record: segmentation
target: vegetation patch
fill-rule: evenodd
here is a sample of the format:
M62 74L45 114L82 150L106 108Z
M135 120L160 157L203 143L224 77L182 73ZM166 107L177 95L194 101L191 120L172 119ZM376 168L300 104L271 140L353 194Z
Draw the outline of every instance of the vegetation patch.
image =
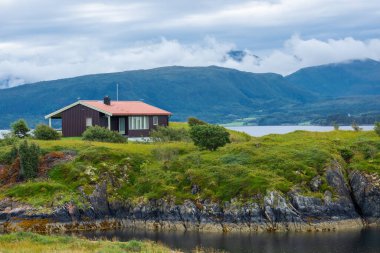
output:
M325 180L326 169L331 167L332 162L337 162L349 170L359 170L380 175L380 139L374 131L344 131L338 130L323 133L300 131L282 135L269 135L258 138L246 138L238 132L230 132L241 138L238 142L233 141L216 150L200 149L191 142L179 141L144 143L120 143L90 142L69 138L51 141L29 140L29 142L39 144L43 154L65 150L75 150L77 155L67 162L54 165L44 177L11 185L3 190L3 195L43 207L48 207L71 201L80 202L80 189L90 195L98 184L106 182L108 198L136 201L143 199L173 198L179 203L186 199L210 199L216 201L223 201L237 198L243 201L250 201L254 196L266 194L267 190L277 190L285 193L294 188L302 189L303 194L314 196L322 196L326 190L330 190ZM317 191L310 189L310 181L319 176L322 180L322 184ZM12 149L12 145L5 145L0 151L0 158ZM188 125L177 123L170 127L189 130Z
M176 252L160 244L148 241L141 241L133 240L126 242L115 242L103 240L93 241L67 236L42 235L26 232L18 232L20 233L15 233L0 235L0 252L5 252L9 253L18 252L28 252L32 253L43 252L70 252L74 253L105 252L109 253L124 252L138 252L155 253Z

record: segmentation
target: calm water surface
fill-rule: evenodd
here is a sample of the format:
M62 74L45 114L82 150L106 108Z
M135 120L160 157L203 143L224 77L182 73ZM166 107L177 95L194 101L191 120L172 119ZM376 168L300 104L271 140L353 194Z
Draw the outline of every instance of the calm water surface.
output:
M252 136L254 136L258 137L270 134L283 134L292 132L298 130L310 131L319 132L325 132L332 131L334 130L333 126L238 126L236 127L226 127L229 129L244 132ZM362 130L366 131L373 130L375 126L359 126L363 129ZM339 129L342 130L353 130L351 126L340 126Z
M156 232L141 230L124 230L112 231L84 232L79 235L92 239L101 238L115 239L121 241L127 241L132 239L145 240L150 240L162 243L173 249L178 249L186 252L190 252L197 247L212 249L225 252L258 253L380 253L380 228L367 229L351 231L329 232L297 233L232 233L228 234L199 232Z

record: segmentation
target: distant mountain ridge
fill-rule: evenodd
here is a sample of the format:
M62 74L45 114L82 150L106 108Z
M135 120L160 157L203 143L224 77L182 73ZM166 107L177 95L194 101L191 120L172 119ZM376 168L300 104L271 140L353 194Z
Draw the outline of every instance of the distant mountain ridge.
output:
M314 93L320 96L335 97L366 95L380 95L380 62L370 59L365 60L356 60L352 61L305 68L301 69L290 75L286 76L286 80L300 88Z
M89 75L71 78L27 84L12 88L0 90L0 111L3 115L0 119L0 128L7 128L10 122L18 118L26 118L32 125L42 121L44 115L80 99L102 99L103 95L108 95L115 100L116 84L119 83L119 100L140 100L173 112L172 120L184 121L190 116L196 116L210 122L219 123L231 122L243 118L250 118L252 124L293 124L301 122L315 122L319 124L325 124L320 120L330 115L350 113L354 115L368 114L373 115L380 114L380 62L370 60L331 65L326 65L302 69L286 77L274 73L258 74L214 66L206 67L164 67L147 70L129 71L114 73Z

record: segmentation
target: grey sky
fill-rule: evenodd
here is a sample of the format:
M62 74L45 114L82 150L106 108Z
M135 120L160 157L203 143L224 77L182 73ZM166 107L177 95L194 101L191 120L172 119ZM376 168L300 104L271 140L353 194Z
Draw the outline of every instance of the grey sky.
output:
M92 73L107 72L172 65L198 66L217 65L255 72L277 72L283 74L288 74L302 67L354 59L369 58L380 59L380 1L376 0L301 0L213 1L151 0L129 1L86 1L18 0L0 0L0 80L7 78L10 85L41 80L46 80ZM225 56L231 49L246 50L248 54L242 62L237 62ZM258 61L252 55L257 55L262 59Z

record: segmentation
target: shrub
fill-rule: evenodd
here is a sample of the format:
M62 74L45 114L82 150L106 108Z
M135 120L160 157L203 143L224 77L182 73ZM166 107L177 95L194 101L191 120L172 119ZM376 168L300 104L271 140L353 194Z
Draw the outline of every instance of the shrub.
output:
M20 175L21 179L29 179L34 178L36 177L38 173L39 159L40 149L38 145L34 143L33 142L30 146L26 140L20 144L18 149L18 153L20 160Z
M334 122L333 125L335 131L338 131L340 126L339 125L338 123Z
M189 119L188 117L188 124L190 127L198 125L206 125L207 123L194 117L190 117Z
M230 142L229 138L229 134L224 127L219 126L215 125L210 125L206 124L208 125L198 125L191 127L190 132L190 136L196 146L210 150L215 150L219 147L221 147Z
M24 138L24 137L28 136L28 133L30 130L25 120L23 119L19 119L11 124L12 133L16 136L20 138Z
M43 140L56 140L60 139L60 135L57 131L50 127L44 124L38 124L33 132L33 134L36 139Z
M118 133L119 132L112 131L106 128L98 126L94 126L86 129L87 130L83 133L82 138L84 140L92 141L107 142L118 143L122 143L126 142L127 139Z
M190 141L190 138L188 130L181 128L163 127L159 126L159 127L151 132L150 137L151 137L153 141L158 142L180 141Z
M354 121L352 124L352 126L353 130L357 132L362 130L362 128L360 128L358 124Z
M375 133L380 136L380 122L375 122L374 126L375 124L374 129Z
M341 156L347 163L350 162L350 161L354 155L353 151L347 148L342 148L344 149L340 149L340 152Z
M14 145L18 143L21 140L18 137L11 132L9 133L3 134L3 138L0 143L0 146Z

